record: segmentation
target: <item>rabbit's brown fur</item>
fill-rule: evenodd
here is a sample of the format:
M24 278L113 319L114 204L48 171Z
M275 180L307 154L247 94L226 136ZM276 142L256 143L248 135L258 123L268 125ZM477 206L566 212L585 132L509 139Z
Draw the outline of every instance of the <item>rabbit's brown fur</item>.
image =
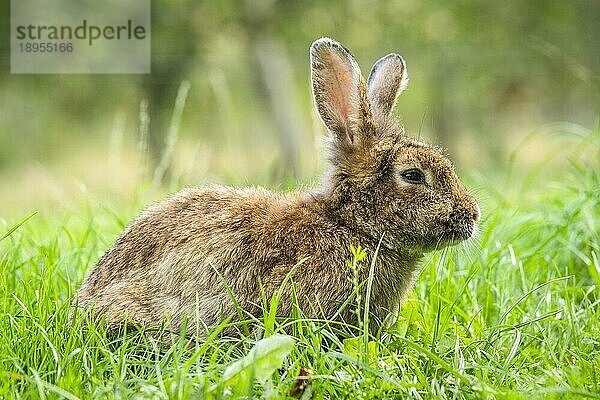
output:
M332 318L340 306L353 293L352 272L345 262L352 257L349 248L359 244L368 250L367 266L381 240L370 298L373 316L382 321L388 313L397 311L401 300L414 281L419 260L425 252L469 238L479 217L478 205L459 181L449 160L433 147L405 136L391 115L397 97L407 83L406 67L400 55L390 54L376 63L366 84L352 55L337 42L323 37L311 46L311 69L315 104L331 134L328 140L328 154L331 167L321 188L311 192L281 195L259 188L236 189L220 186L187 189L148 209L130 225L114 245L100 260L78 291L76 302L81 306L93 305L95 314L105 316L109 324L117 326L129 319L143 326L158 326L166 319L177 330L186 318L199 317L202 323L211 326L237 313L232 296L241 308L253 315L259 315L263 290L268 300L278 289L291 269L302 260L293 274L299 305L308 316ZM291 290L286 290L278 309L279 315L291 315ZM347 322L356 323L349 307L338 316ZM404 176L408 170L422 171L420 175ZM361 268L361 279L367 279L368 268Z

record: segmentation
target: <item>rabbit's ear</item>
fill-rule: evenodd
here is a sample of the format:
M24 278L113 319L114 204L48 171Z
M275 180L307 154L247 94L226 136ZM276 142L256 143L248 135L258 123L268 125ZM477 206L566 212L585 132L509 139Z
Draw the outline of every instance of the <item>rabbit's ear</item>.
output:
M405 88L408 82L408 75L405 62L400 55L392 53L382 58L375 63L368 77L368 88L369 96L373 109L374 113L377 118L385 119L390 115L396 103L397 97Z
M359 136L374 133L374 124L366 85L356 61L349 51L339 43L329 38L322 38L317 40L312 44L310 52L311 60L311 76L314 100L322 120L329 130L340 140L346 140L353 144Z

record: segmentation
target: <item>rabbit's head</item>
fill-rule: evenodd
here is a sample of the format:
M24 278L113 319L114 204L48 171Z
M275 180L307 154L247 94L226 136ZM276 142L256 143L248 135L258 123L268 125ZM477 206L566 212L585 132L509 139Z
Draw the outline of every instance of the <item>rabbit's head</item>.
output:
M375 239L382 237L386 247L420 253L460 242L472 236L480 213L478 205L459 180L450 161L436 148L406 136L402 128L394 120L392 113L398 96L406 86L408 79L405 62L398 54L389 54L375 63L366 83L354 58L341 44L327 38L323 38L314 42L311 48L311 74L314 100L318 111L330 134L326 141L331 169L325 191L332 200L337 218L350 227Z

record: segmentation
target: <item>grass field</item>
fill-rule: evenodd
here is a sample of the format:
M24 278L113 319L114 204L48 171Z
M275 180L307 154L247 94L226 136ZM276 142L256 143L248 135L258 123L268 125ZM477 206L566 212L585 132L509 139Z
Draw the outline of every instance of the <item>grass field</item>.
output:
M257 343L254 338L234 339L215 337L195 341L181 340L158 346L141 331L108 338L100 328L83 327L78 318L70 328L67 323L70 299L85 275L134 214L129 210L90 206L53 215L37 214L20 224L24 217L8 216L0 228L0 398L237 398L242 396L276 398L296 397L305 398L509 398L600 398L600 134L596 131L586 136L563 139L569 163L546 174L545 163L525 171L514 168L504 177L511 191L500 190L501 185L476 177L470 180L483 204L484 216L477 241L426 256L421 273L396 325L375 337L337 338L325 322L301 320L275 321L268 309L257 323L263 327L267 338ZM298 380L302 368L311 369L307 381ZM295 333L293 339L282 335L284 325Z

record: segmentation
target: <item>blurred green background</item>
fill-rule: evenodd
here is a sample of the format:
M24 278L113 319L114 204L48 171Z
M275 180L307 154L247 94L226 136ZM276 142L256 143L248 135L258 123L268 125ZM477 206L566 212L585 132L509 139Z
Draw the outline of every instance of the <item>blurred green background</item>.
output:
M4 216L71 205L87 198L118 203L135 198L136 188L154 186L158 194L184 186L215 182L240 185L259 184L278 189L314 184L324 168L319 140L325 132L313 108L310 89L308 48L314 39L327 35L345 44L357 58L365 76L378 58L390 52L398 52L406 59L411 81L396 110L409 135L419 136L446 148L462 173L500 178L509 169L536 165L556 144L547 138L561 132L584 135L596 126L600 108L600 2L596 0L552 1L422 1L418 0L360 1L152 1L152 74L143 75L10 75L9 39L9 4L4 4L0 19L1 44L0 107L0 214ZM178 89L183 100L188 81L190 86L179 124L173 117ZM516 161L512 151L520 149Z

